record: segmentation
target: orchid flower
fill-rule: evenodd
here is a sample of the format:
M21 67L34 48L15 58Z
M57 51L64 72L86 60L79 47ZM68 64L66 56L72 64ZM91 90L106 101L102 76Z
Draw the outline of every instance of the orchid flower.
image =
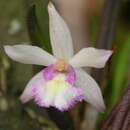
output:
M105 107L101 91L98 85L93 78L86 73L81 67L85 67L104 68L105 64L113 52L109 50L97 49L90 47L81 49L78 53L74 55L74 53L71 35L66 23L63 19L58 13L52 3L49 3L48 7L49 17L50 36L52 49L54 54L52 55L38 47L29 45L16 45L10 46L8 45L4 46L5 51L8 56L15 61L26 64L33 64L37 65L48 66L42 70L31 79L25 88L23 93L20 98L23 103L25 103L33 99L39 107L44 107L46 108L50 107L54 107L61 111L65 111L74 106L75 103L80 102L84 100L91 104L99 111L104 111Z

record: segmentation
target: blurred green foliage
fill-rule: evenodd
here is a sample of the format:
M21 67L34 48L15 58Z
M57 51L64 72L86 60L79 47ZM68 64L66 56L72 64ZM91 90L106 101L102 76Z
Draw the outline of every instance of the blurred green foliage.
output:
M33 4L29 7L28 20L28 29L30 36L31 40L36 44L37 44L49 52L51 52L50 38L49 35L49 18L47 8L49 0L40 0L33 2Z
M111 98L110 103L111 101L111 107L116 104L118 100L123 93L122 93L126 87L129 82L128 80L130 61L130 55L129 57L130 51L130 39L128 35L128 38L124 41L122 41L122 43L119 47L116 54L116 51L113 58L112 73L111 77L112 81L111 85L112 89Z

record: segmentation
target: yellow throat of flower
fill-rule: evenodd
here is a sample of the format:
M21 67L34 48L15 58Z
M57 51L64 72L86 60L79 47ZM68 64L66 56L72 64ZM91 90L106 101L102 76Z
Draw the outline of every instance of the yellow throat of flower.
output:
M53 95L55 95L59 92L63 90L63 91L67 89L69 86L69 85L65 80L65 76L61 74L57 76L52 80L48 81L47 84L49 92Z

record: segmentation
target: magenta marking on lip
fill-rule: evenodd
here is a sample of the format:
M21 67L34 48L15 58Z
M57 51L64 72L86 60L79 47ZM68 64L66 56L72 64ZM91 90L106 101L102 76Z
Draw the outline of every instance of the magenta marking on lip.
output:
M69 72L68 72L66 81L72 85L74 85L74 84L76 81L76 74L73 68L71 67L70 66Z
M35 85L34 87L33 85L32 94L34 98L35 103L39 106L42 107L49 107L49 105L47 105L44 101L43 95L46 93L42 93L42 95L39 93L41 93L38 86Z
M46 81L51 80L58 74L60 73L55 70L55 65L53 64L49 65L48 67L43 70L43 76ZM72 85L74 85L74 84L76 80L76 74L73 68L72 69L71 65L66 75L67 77L66 76L66 81Z
M46 81L51 80L57 75L57 73L54 68L54 65L52 64L50 65L46 68L43 70L43 76Z

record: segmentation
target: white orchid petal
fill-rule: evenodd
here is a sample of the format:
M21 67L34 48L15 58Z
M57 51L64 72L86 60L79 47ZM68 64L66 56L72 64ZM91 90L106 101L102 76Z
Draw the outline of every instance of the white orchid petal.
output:
M89 102L89 103L95 107L98 111L103 111L105 110L105 106L101 92L101 91L98 85L93 78L86 73L83 69L75 69L77 77L76 86L77 86L83 89L85 96L85 101Z
M44 88L45 86L45 82L43 76L43 70L41 71L32 78L26 86L21 96L20 95L20 100L24 103L28 102L30 100L34 98L32 97L36 94L33 93L35 93L33 89L36 87L37 88Z
M89 47L90 48L84 48L80 51L71 59L69 63L74 67L89 67L102 68L104 67L107 61L112 54L112 51L109 50L97 49Z
M18 62L26 64L33 64L40 65L49 66L47 65L51 64L55 63L56 60L52 55L38 47L29 45L15 45L11 46L7 45L5 46L4 47L5 51L8 56L12 59Z
M51 2L50 2L48 6L49 17L50 21L49 20L50 28L50 33L51 41L53 52L54 55L58 58L71 59L69 58L73 56L73 47L71 35L66 23L65 22L61 16L60 16Z

